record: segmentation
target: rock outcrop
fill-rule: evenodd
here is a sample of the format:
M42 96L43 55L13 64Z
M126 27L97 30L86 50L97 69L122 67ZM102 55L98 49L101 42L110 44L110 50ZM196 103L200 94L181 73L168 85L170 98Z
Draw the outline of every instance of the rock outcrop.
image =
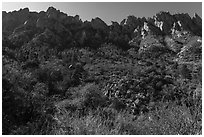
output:
M138 18L132 15L121 21L120 24L116 22L112 22L112 24L108 26L103 20L98 17L89 21L82 22L82 21L78 15L74 16L70 16L58 10L53 7L49 7L46 12L42 11L38 13L36 12L30 12L28 8L22 9L18 11L10 12L2 12L2 25L3 35L9 36L9 38L14 44L19 46L24 44L28 42L33 39L38 39L38 35L47 34L48 30L54 35L51 41L57 44L62 46L67 47L67 45L78 46L84 46L97 47L106 42L110 42L123 48L135 48L140 51L143 46L148 44L144 44L149 38L149 36L154 37L156 36L163 37L167 35L170 37L166 42L169 49L177 53L180 51L184 44L188 43L190 38L195 35L200 36L202 35L202 20L196 13L192 19L188 14L178 14L172 15L168 12L161 12L157 14L151 18ZM55 37L59 37L61 40L56 41ZM155 44L153 39L153 45L159 46L161 44ZM149 45L147 48L144 49L149 49Z

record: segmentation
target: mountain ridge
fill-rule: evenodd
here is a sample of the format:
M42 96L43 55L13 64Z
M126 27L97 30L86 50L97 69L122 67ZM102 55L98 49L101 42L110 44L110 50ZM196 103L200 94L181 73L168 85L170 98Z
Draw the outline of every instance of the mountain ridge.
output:
M146 18L144 17L135 17L134 15L131 15L127 17L128 18L122 20L119 24L121 25L125 25L125 23L130 24L135 20L139 22L141 20L145 21L144 20L149 22L149 23L153 21L158 21L154 19L158 19L160 21L174 20L174 22L178 21L180 17L181 18L184 19L193 20L193 22L197 25L201 26L202 19L195 13L193 17L191 17L187 14L189 13L177 13L172 15L167 11L161 11L155 15L151 18L151 17ZM13 15L14 16L22 15L26 14L25 15L24 17L19 17L22 21L23 22L27 21L24 19L28 19L33 16L38 16L38 18L44 14L45 17L47 13L48 18L56 18L58 14L59 16L61 13L61 16L74 17L72 16L68 16L68 14L60 11L53 7L49 7L47 10L47 11L34 12L30 12L28 8L21 9L17 11L8 12L4 11L2 11L3 15L2 13L3 23L8 17ZM93 22L91 21L81 21L82 23L87 22ZM133 16L136 18L131 21L131 17L133 17ZM79 15L76 15L76 17L80 20L82 19L79 19ZM101 21L100 17L96 17L95 19L100 19ZM107 26L110 26L114 24L108 25L103 21ZM173 24L171 23L170 23L171 25ZM29 13L29 18L28 16ZM93 17L92 20L94 19ZM194 31L193 33L195 33ZM183 24L183 21L182 22Z
M28 45L41 36L43 36L47 39L52 39L51 41L56 44L59 48L65 49L69 47L87 47L98 48L101 44L106 43L112 43L124 49L128 49L135 46L140 45L140 42L145 39L147 35L152 35L156 37L163 37L164 40L166 36L176 39L182 43L187 35L196 36L202 36L202 19L196 14L192 18L186 13L174 14L172 15L168 12L161 11L151 18L147 18L143 17L142 18L131 15L121 21L120 23L112 21L112 25L107 25L103 20L98 17L94 18L90 21L82 21L79 15L70 16L53 7L49 7L45 13L44 11L38 12L30 12L28 8L21 9L18 11L8 12L2 11L2 23L3 37L7 37L14 45L21 46L25 44ZM43 40L39 40L42 42ZM46 42L50 43L50 41Z
M167 12L161 12L151 18L142 18L133 16L129 16L120 22L113 22L109 26L101 18L95 18L90 21L82 21L78 15L74 16L69 16L51 6L46 12L30 12L28 8L23 9L9 13L3 12L2 25L3 34L2 43L2 134L61 134L126 134L130 135L145 134L174 134L178 135L189 134L202 134L202 32L202 19L196 15L193 19L187 14L178 14L172 15Z

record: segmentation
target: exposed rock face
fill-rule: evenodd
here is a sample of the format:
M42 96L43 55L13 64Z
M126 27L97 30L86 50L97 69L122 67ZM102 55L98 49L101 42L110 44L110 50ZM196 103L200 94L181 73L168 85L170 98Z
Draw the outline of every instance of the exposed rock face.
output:
M202 34L201 30L202 32L202 28L200 26L196 25L196 24L192 18L191 20L191 17L187 14L178 14L174 15L178 22L179 20L180 22L180 23L184 30L190 31L192 33L196 35L200 35Z
M173 16L168 12L159 12L154 18L155 22L162 22L162 27L161 25L162 29L161 29L165 34L169 34L171 29L173 25L176 21L177 20L173 17L175 16Z
M173 27L171 29L171 33L172 35L177 34L182 30L182 27L179 21L178 22L174 22Z
M120 23L123 27L123 33L132 33L139 25L141 27L143 23L142 19L141 18L137 18L134 16L128 16L127 19L125 19Z
M122 27L122 32L123 34L127 34L130 39L134 38L136 36L141 35L141 27L142 29L144 22L147 20L144 18L138 18L132 15L133 16L128 16L126 20L125 18L120 24Z
M163 21L158 21L155 17L154 19L154 25L158 27L158 29L159 27L161 31L163 31L163 27L164 23Z
M34 39L45 32L47 35L47 30L54 34L52 41L57 39L53 38L55 37L59 37L62 39L54 42L54 44L58 42L66 47L68 45L75 45L82 46L86 45L93 46L98 46L106 42L111 42L122 47L128 48L133 47L137 49L146 41L146 37L151 36L160 36L169 35L171 40L167 40L167 47L176 53L179 52L183 44L188 44L189 38L195 35L201 36L202 24L202 20L197 14L192 18L187 14L178 14L172 15L168 12L161 12L157 14L152 18L138 18L134 16L128 16L127 19L122 20L120 24L116 22L114 22L109 26L102 20L98 17L89 21L82 22L78 15L74 16L69 16L65 13L61 12L53 7L49 7L46 12L30 12L28 8L22 9L21 10L7 13L3 11L2 14L3 35L10 35L9 39L15 43L16 39L22 39L25 35L25 41L19 43L23 44L32 39ZM144 39L143 43L140 42Z
M144 22L144 27L143 25L141 33L143 39L146 37L144 36L151 35L162 35L163 34L159 27L155 26L152 21L147 21L149 22Z

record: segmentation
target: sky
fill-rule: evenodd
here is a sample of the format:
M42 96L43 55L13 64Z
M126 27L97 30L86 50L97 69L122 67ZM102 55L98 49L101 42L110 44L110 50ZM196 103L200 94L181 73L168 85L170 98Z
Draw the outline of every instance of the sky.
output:
M201 17L202 17L202 3L200 2L75 2L77 3L71 2L3 2L2 5L2 10L5 11L10 11L19 10L20 8L24 8L28 7L30 11L45 11L49 8L48 7L52 6L67 14L72 16L79 15L82 20L83 21L87 20L89 21L93 18L98 17L100 18L108 24L112 21L116 21L120 23L123 19L127 18L128 15L133 15L137 17L152 17L157 13L160 11L168 11L173 14L176 13L187 13L191 16L193 16L195 12L196 13Z

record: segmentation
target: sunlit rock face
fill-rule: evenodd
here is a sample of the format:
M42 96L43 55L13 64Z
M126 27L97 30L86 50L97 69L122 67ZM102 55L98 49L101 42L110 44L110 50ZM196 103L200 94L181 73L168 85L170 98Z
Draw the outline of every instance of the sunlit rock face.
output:
M161 21L158 21L156 18L154 23L156 27L157 25L158 29L159 27L162 32L163 30L163 23L165 22Z
M162 26L161 23L160 24L159 28L166 34L169 34L171 29L173 25L176 20L169 12L160 12L156 14L154 18L156 24L156 22L161 22L162 22Z
M181 31L182 27L179 22L178 20L178 22L174 22L173 27L171 29L171 33L172 35L177 34Z
M63 40L59 42L66 47L68 45L76 45L81 46L90 45L99 46L104 43L109 42L114 44L119 45L124 48L136 47L134 48L139 49L141 41L146 39L146 37L150 35L163 37L169 35L171 40L166 40L169 42L168 46L171 50L175 52L179 52L183 45L188 43L190 38L195 35L200 36L202 35L202 19L196 14L192 18L187 14L176 14L172 15L168 12L160 12L151 18L144 18L136 17L132 15L123 20L119 23L113 21L111 25L107 25L103 20L98 17L93 19L90 21L82 21L78 15L74 16L70 16L58 10L53 7L49 7L46 11L36 12L30 12L28 8L22 9L18 11L10 12L9 13L2 11L2 25L3 35L10 36L9 38L14 41L22 40L25 35L25 41L19 43L25 43L31 39L36 37L41 34L47 30L51 31L54 35L61 38ZM29 33L29 38L26 37Z
M122 32L123 34L127 34L129 37L130 38L132 39L133 38L140 33L141 33L141 28L142 28L144 23L146 20L146 18L142 17L144 18L138 18L132 15L130 16L129 16L125 19L121 21L120 25L122 26Z
M144 26L143 26L141 31L141 35L143 39L148 35L163 35L163 33L160 29L160 28L154 25L154 21L152 20L148 20L148 22L144 22Z
M141 30L141 35L144 40L145 36L147 36L149 31L149 25L148 27L147 22L144 22L144 25L142 29Z
M202 20L196 13L192 19L188 14L176 14L172 15L168 12L158 12L153 18L155 22L155 26L159 27L165 34L169 34L172 33L172 29L175 30L180 31L182 27L183 30L189 31L194 34L197 35L201 35L202 26L201 24Z
M195 19L191 18L188 14L175 14L174 16L179 22L180 20L180 23L184 30L189 31L192 33L192 34L201 36L202 32L202 27L196 24L196 23ZM199 20L198 16L197 19Z

